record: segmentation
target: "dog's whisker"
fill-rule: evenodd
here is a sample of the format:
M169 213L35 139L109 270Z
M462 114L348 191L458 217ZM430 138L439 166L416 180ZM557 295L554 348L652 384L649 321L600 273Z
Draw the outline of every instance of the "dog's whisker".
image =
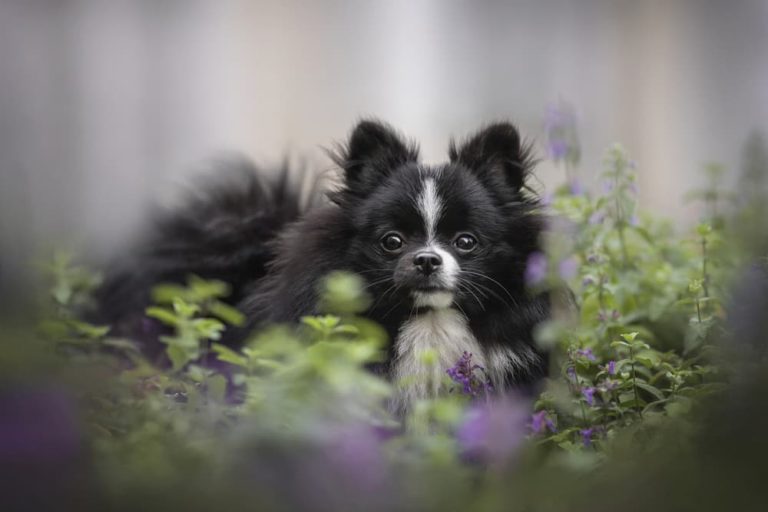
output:
M461 291L462 289L466 291L472 295L479 305L483 311L485 311L485 307L481 300L478 297L469 287L470 286L465 286L463 289L461 284L468 285L468 282L463 282L459 279L458 286Z

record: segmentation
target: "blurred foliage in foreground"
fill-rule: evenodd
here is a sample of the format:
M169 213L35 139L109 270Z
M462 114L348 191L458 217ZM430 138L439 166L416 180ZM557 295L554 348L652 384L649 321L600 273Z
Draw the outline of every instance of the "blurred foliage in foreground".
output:
M147 309L147 330L157 333L165 349L163 361L150 361L134 340L111 337L109 326L91 325L80 318L99 279L62 254L46 269L53 281L39 330L4 328L0 365L0 505L1 509L152 510L605 510L762 509L767 495L762 480L768 460L768 382L764 343L767 319L765 195L756 193L766 172L764 145L751 140L743 181L749 191L723 196L717 168L708 166L709 187L690 196L705 202L707 215L691 234L677 235L668 223L636 210L634 166L618 146L606 153L603 193L591 197L576 185L575 160L569 163L568 184L549 199L553 222L547 253L532 256L526 276L532 289L570 287L579 309L556 303L554 319L538 328L537 340L553 352L551 376L534 402L517 396L489 397L468 357L446 374L444 397L418 404L403 426L385 407L393 385L369 370L382 360L385 342L381 329L358 316L368 303L356 276L334 275L324 284L326 314L256 334L240 351L218 343L226 329L243 324L242 314L223 303L228 285L190 277L186 285L159 286L154 307ZM560 159L579 152L557 151Z

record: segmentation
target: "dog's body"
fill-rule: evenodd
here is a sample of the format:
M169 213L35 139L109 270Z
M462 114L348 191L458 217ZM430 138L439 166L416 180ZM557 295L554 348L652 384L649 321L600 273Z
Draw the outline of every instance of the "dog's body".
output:
M347 145L334 155L344 174L344 187L329 194L330 202L300 217L296 198L282 181L278 187L268 186L255 173L237 186L216 185L204 198L195 200L184 212L164 218L139 261L132 285L125 278L110 280L104 296L112 305L112 321L123 318L123 311L145 303L149 285L164 280L180 280L188 273L229 281L234 287L234 300L254 326L297 321L301 316L318 313L318 282L333 270L354 272L365 280L373 301L365 315L384 326L393 340L386 372L394 379L409 383L399 395L398 408L405 409L413 400L435 394L447 368L455 364L465 351L472 354L474 362L485 368L496 390L534 382L544 374L546 360L533 344L532 328L549 314L546 297L529 294L523 278L528 255L537 250L542 221L535 200L523 190L531 162L515 128L506 123L492 124L458 147L451 143L449 164L433 167L419 164L418 149L381 123L365 120L355 128ZM434 352L436 364L426 365L423 355Z

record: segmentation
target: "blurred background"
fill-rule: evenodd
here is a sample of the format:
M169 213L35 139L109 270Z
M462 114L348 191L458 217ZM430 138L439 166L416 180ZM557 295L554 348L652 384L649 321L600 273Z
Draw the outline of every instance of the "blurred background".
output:
M544 118L548 105L566 100L576 111L582 154L579 176L587 184L593 183L605 148L620 140L638 163L641 206L670 216L682 224L696 221L698 207L681 201L686 191L703 180L700 169L708 161L722 162L734 177L746 138L768 125L768 3L764 0L641 0L403 1L113 0L1 0L0 5L0 290L17 285L29 270L30 259L53 246L74 241L94 255L108 255L139 224L151 201L159 198L221 151L240 151L261 164L277 163L287 154L323 171L331 165L320 149L344 138L358 117L380 116L420 142L426 162L443 161L450 136L463 136L489 120L511 118L536 144L545 157ZM563 181L562 170L545 161L538 168L541 189Z

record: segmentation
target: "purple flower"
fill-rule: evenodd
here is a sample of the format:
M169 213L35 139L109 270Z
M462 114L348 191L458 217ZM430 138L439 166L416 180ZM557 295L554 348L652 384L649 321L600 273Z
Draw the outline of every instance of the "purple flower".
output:
M638 216L633 214L628 221L631 226L638 226L639 224L639 220Z
M538 284L546 278L548 269L548 264L546 255L541 252L534 252L529 255L525 272L525 280L527 284L532 285Z
M588 405L593 406L595 402L595 398L594 395L596 391L596 387L586 387L582 388L581 392L586 401Z
M594 211L590 216L588 220L589 225L594 225L601 224L604 220L605 216L603 212L599 211Z
M580 152L576 122L576 117L571 107L563 103L556 105L549 105L546 110L544 122L544 128L547 138L547 148L550 158L556 161L564 160L573 165L577 165L580 157Z
M563 140L557 139L553 139L549 141L548 152L550 158L556 161L561 160L567 156L569 148L567 142Z
M619 319L621 315L617 310L613 309L609 315L604 311L600 311L598 314L598 320L601 322L606 322L609 318L610 316L610 319L615 320Z
M477 396L481 392L488 393L492 391L492 386L489 380L485 376L485 369L479 365L472 363L472 354L465 351L457 363L452 367L447 369L446 372L451 378L455 382L462 385L462 393L472 396ZM483 379L477 375L478 371L482 375Z
M539 434L544 432L548 430L553 433L557 433L557 430L547 411L545 409L531 415L531 421L530 425L531 431L535 434Z
M586 348L584 349L580 349L576 352L578 356L584 357L589 360L595 362L596 358L591 348Z
M580 182L580 181L574 178L570 181L569 188L571 195L575 196L579 196L584 194L584 188Z
M502 399L476 404L468 410L457 432L457 440L464 455L474 459L478 459L498 466L502 465L514 455L522 443L528 431L529 408L525 402L514 396L507 396Z
M609 361L606 367L606 370L609 375L615 375L616 371L616 363L614 360L610 360L612 361Z
M81 435L78 414L75 401L65 392L51 388L21 388L4 390L0 397L0 456L4 465L9 464L12 469L15 463L21 463L28 467L54 467L58 464L66 464L75 460L81 448Z
M592 437L594 433L594 427L584 429L580 430L580 434L582 438L583 445L586 447L590 446L592 442Z
M568 366L566 370L566 373L568 377L572 380L576 381L577 379L577 374L576 370L574 366Z
M385 477L385 462L382 455L380 435L376 430L365 425L356 425L344 425L329 433L330 438L325 444L325 455L328 466L338 475L342 475L357 486L372 490L378 486Z
M545 114L544 125L545 131L551 132L573 125L575 121L572 110L566 105L561 104L559 105L551 104L547 106Z
M576 257L572 256L561 261L558 268L560 277L564 280L568 280L574 277L578 270L578 261Z

